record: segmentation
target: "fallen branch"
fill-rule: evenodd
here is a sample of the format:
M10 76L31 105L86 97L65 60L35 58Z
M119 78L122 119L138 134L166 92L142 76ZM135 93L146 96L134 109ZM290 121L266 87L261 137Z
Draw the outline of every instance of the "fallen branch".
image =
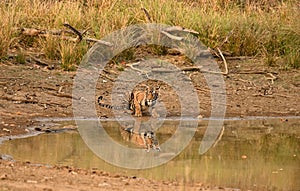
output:
M119 75L119 73L118 73L113 70L109 70L103 69L103 73L104 71L105 73L110 74Z
M153 68L152 71L153 72L168 73L176 72L178 71L173 69L158 68ZM180 68L181 71L201 71L201 68L203 67L195 66L190 66L188 67Z
M83 39L90 42L95 42L106 45L107 46L111 46L109 47L113 46L113 44L109 42L101 40L96 39L94 38L84 37Z
M240 81L246 83L247 83L255 87L256 87L255 83L251 81L242 79L235 79L236 81Z
M28 55L29 57L30 58L40 65L45 66L49 66L49 64L44 61L41 60L31 55Z
M273 95L286 98L290 98L294 96L290 96L282 94L276 94L278 93L274 94Z
M275 74L279 74L277 72L273 72L263 71L253 71L249 70L251 71L246 71L232 72L235 74L266 74L270 73Z
M223 60L225 68L225 72L222 72L222 74L227 75L228 73L228 68L226 60L221 51L218 47L217 50L218 50L220 55L221 55L221 57Z
M86 34L91 28L92 27L90 27L86 29L82 32L81 33L82 36Z
M201 71L201 68L203 67L195 66L189 66L191 67L186 67L180 69L183 71Z
M28 28L15 28L15 30L19 30L20 31L22 35L29 36L38 36L42 34L61 35L66 34L73 34L73 32L68 30L46 30L42 29Z
M82 32L81 32L70 25L66 23L63 25L71 29L71 31L65 30L48 30L29 28L21 28L21 34L27 36L33 36L50 37L59 38L63 40L67 40L73 42L79 42L83 40L91 42L95 42L108 46L113 46L113 44L112 43L97 39L88 37L83 37L83 33L84 34L89 30L87 29ZM69 36L65 36L64 33L75 34L78 36L76 38Z
M45 86L34 86L31 88L39 88L43 90L57 91L57 89L53 87Z
M180 31L190 33L198 35L200 33L196 31L191 29L187 29L183 27L179 26L172 26L170 27L163 29L166 33L167 32Z
M179 37L171 34L165 31L160 31L161 33L174 40L176 40L180 41L184 39L183 37Z
M102 73L100 73L101 76L113 82L116 80Z
M252 59L255 57L243 56L227 56L226 59L229 60L243 60Z
M273 95L265 94L267 95L261 94L253 94L254 97L264 97L271 98L275 98L275 96Z
M112 46L114 45L108 42L92 38L87 37L83 37L83 35L91 28L86 29L82 32L80 32L69 24L67 23L62 24L66 27L70 28L78 37L78 38L72 40L72 41L79 42L83 40L89 41L92 42L96 42L107 45L108 46Z
M176 71L177 70L173 70L162 68L154 68L153 67L152 72L163 73L171 73Z
M69 24L67 23L65 23L62 25L70 29L78 36L77 40L78 42L82 41L83 37L82 38L82 33L80 32Z
M45 93L59 97L63 97L72 99L76 100L80 100L80 98L76 97L73 96L73 95L61 93L46 92Z
M147 78L149 78L148 74L149 72L142 70L139 69L135 67L133 67L137 65L141 62L135 62L137 63L127 64L126 65L127 67L128 65L131 69L139 72L146 75Z
M0 79L23 79L23 77L0 77Z
M17 98L9 97L5 96L1 96L0 99L10 101L16 102L14 103L19 104L35 104L44 105L42 106L47 105L57 105L65 107L67 107L70 105L65 105L57 103L49 102L41 102L34 100L21 99Z
M57 61L52 61L52 60L50 61L42 60L38 58L33 55L35 53L31 53L26 51L22 51L23 55L24 53L25 59L26 61L31 62L33 60L37 65L50 67L52 65L59 65L59 62ZM8 56L11 58L15 58L19 55L17 54L8 53Z

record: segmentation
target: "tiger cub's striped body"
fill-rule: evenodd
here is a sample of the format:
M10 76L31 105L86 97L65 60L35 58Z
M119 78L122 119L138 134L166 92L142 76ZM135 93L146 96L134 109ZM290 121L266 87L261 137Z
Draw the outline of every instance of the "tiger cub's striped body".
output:
M128 99L128 105L120 106L115 106L107 104L102 103L103 96L99 96L98 98L98 102L99 106L111 109L121 110L124 109L128 110L128 109L132 111L134 116L139 117L143 116L142 115L142 111L152 107L155 105L158 98L158 93L159 87L154 89L154 88L146 86L148 88L145 90L136 90L131 93Z
M151 149L157 150L155 151L160 151L160 148L159 143L154 132L152 131L136 132L133 131L133 128L128 128L126 129L121 129L121 135L124 140L134 144L135 145L139 147L145 148L148 153Z

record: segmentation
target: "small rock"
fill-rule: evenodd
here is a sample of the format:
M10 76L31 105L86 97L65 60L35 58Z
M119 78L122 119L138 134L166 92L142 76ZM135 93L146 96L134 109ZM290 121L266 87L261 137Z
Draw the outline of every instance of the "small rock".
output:
M54 177L45 177L47 176L43 177L42 181L47 181L52 179Z
M109 176L110 174L106 172L101 173L102 176Z
M110 184L106 183L100 183L99 182L98 187L103 187L110 186Z
M33 184L37 184L38 182L34 180L28 180L25 182Z
M44 132L49 133L53 132L52 131L51 129L47 129L45 130L44 131Z
M202 115L198 115L197 117L198 119L202 119L204 117Z
M1 129L6 132L11 133L11 130L10 130L6 128Z
M0 159L8 161L10 161L14 162L15 161L12 156L5 154L0 154Z
M42 131L43 130L39 127L35 127L34 130L38 131Z
M53 191L53 189L49 188L44 188L43 191Z
M247 156L246 155L242 155L241 158L243 159L247 159Z
M288 119L284 118L280 118L280 121L283 122L288 122Z
M0 180L4 180L7 179L8 175L7 177L7 174L4 174L0 176Z

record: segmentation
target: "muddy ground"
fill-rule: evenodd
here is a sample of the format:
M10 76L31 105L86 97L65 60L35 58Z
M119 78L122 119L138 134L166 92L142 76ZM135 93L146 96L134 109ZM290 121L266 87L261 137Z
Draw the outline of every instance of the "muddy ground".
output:
M0 64L0 136L5 136L23 134L28 132L28 128L38 126L37 118L60 117L72 117L72 94L73 82L76 72L68 72L31 63L20 65L5 61ZM267 116L300 116L300 70L281 70L277 67L268 67L259 60L251 59L227 60L229 72L224 78L226 85L226 117ZM147 180L142 178L128 177L120 175L111 175L100 170L76 169L72 167L57 167L38 166L27 163L15 162L0 160L0 190L128 190L140 190L141 186L145 190L224 190L225 188L207 187L201 184L193 185L183 185L177 182L163 182ZM201 73L195 70L185 72L192 80L199 96L201 112L201 117L210 117L210 92ZM121 65L111 64L107 66L105 72L99 78L96 91L97 95L105 95L109 97L115 79L123 69L130 70L125 64ZM159 101L164 103L167 111L167 116L180 116L180 102L171 87L163 83L157 82L149 82L156 85L161 85ZM186 68L191 66L182 55L166 55L159 58L172 63L180 68ZM114 116L111 111L103 108L97 108L98 115L105 118ZM220 68L224 71L223 63L219 62Z

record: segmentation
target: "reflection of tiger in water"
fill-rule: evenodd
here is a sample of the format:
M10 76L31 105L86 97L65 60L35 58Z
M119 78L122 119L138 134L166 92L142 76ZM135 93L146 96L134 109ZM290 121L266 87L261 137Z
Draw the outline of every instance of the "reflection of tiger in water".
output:
M128 109L132 111L135 116L140 117L142 116L142 111L152 107L155 105L158 98L158 95L159 87L155 88L146 86L146 90L136 90L131 93L128 99L128 105L122 106L114 106L107 104L102 103L103 96L99 96L98 99L98 104L102 107L119 110L124 109Z
M121 135L124 140L132 143L140 147L141 147L145 148L147 152L149 152L151 148L157 151L160 151L160 148L159 143L154 132L152 131L136 132L134 132L133 128L129 128L125 129L121 129Z

